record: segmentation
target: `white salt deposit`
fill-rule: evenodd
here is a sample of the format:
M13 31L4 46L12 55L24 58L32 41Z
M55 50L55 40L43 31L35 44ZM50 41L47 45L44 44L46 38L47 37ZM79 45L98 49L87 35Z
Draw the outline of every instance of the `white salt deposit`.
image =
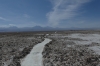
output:
M74 41L76 45L89 45L93 42L90 41Z
M93 50L96 54L100 55L100 46L92 46L94 47L89 47L89 49Z
M91 44L92 42L99 43L100 43L100 34L72 34L66 37L77 38L85 40L88 40L86 41L73 41L77 44L86 45L88 44Z
M30 53L31 54L28 54L25 58L21 60L21 66L42 66L42 52L45 44L49 43L51 40L46 38L42 43L40 43L33 47L33 48Z
M89 45L93 43L91 42L100 43L100 34L72 34L67 37L75 38L79 38L87 41L74 41L76 44L81 45ZM92 50L97 54L100 55L100 46L93 46L91 47L87 47Z

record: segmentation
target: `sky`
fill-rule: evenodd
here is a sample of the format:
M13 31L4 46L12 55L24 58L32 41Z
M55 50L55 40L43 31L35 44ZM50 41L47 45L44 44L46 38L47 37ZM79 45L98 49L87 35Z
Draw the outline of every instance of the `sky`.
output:
M20 27L29 27L40 26L44 27L48 26L53 27L70 28L74 27L83 28L91 28L98 27L96 28L100 27L100 0L0 0L0 27L9 27L13 26Z

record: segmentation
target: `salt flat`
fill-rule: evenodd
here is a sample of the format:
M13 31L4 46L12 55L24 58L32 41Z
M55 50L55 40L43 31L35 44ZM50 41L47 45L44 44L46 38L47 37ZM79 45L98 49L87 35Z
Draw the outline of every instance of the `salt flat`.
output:
M95 46L89 47L88 48L92 50L97 54L100 55L100 38L100 34L72 34L67 37L75 38L78 38L83 40L85 41L74 41L76 44L81 45L90 45L94 43L97 43L99 46ZM96 44L94 44L94 45L95 45Z

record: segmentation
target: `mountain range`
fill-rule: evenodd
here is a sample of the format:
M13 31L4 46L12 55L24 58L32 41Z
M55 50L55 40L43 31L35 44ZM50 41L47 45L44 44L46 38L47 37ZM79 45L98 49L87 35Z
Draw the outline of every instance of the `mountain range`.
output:
M93 30L97 29L96 30L100 28L78 28L74 27L70 28L59 28L47 27L49 26L45 27L38 26L32 27L27 27L19 28L15 26L10 26L12 27L8 27L6 28L2 27L0 28L0 32L15 32L28 31L54 31L67 30Z

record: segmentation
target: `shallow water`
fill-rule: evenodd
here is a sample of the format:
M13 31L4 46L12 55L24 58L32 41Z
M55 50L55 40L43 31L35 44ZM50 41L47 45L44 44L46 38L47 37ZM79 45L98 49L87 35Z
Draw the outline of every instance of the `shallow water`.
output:
M33 48L30 53L31 54L28 54L25 58L21 60L21 66L42 66L42 52L44 48L45 45L51 41L50 39L45 38L45 40L41 43L40 43L33 47Z

